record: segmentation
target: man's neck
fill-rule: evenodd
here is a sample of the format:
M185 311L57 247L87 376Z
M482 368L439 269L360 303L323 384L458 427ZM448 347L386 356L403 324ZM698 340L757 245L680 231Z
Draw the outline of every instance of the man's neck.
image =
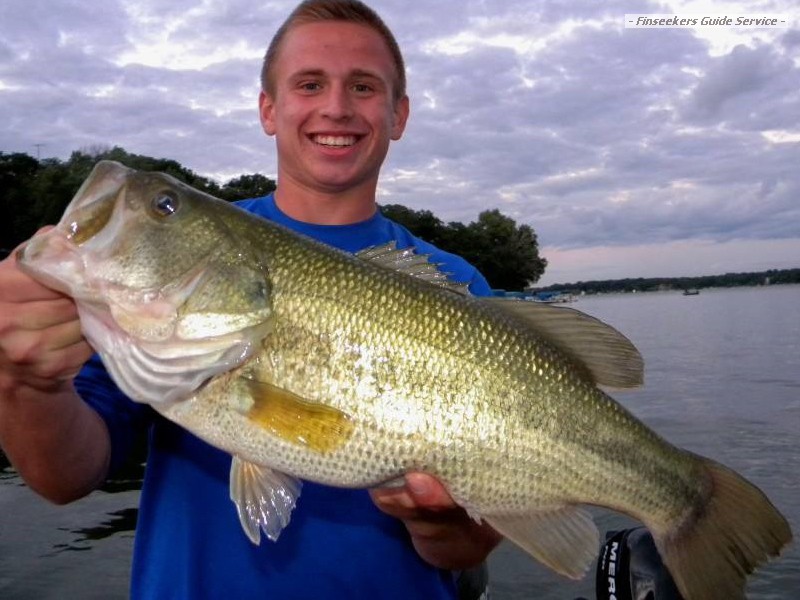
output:
M298 221L315 224L330 225L343 225L361 222L369 219L375 214L377 207L375 200L375 190L354 189L342 192L325 192L306 189L291 185L283 185L280 181L274 195L276 205L284 214Z

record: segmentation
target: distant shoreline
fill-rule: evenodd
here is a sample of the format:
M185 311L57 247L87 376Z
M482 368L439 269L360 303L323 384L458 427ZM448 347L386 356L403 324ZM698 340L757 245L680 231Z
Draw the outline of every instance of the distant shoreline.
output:
M559 292L576 295L607 293L670 291L700 290L707 288L720 288L790 284L800 284L800 267L791 269L773 269L765 271L689 277L672 277L630 278L555 284L543 287L533 286L529 291L533 293L546 292Z

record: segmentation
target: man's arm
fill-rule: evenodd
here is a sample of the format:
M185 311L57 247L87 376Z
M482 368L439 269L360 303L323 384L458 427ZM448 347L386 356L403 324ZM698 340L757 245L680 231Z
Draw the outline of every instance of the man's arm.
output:
M72 379L93 352L81 334L76 308L71 300L41 285L19 270L14 253L0 263L0 445L9 459L29 486L47 499L57 503L65 503L86 495L104 481L109 465L110 443L107 428L98 414L82 401L74 389Z

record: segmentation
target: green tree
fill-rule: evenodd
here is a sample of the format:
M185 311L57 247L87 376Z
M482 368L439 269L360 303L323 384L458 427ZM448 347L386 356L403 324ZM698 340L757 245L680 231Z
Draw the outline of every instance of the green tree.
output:
M25 232L35 230L39 220L33 212L30 184L34 179L40 167L39 163L35 158L23 153L15 153L7 154L0 151L0 259L28 237Z
M406 227L416 235L422 239L438 246L446 242L447 234L447 226L429 210L423 210L417 211L398 204L389 204L381 207L383 214L394 221Z
M537 235L529 225L517 225L513 219L503 215L497 209L482 212L477 221L466 225L456 221L445 225L428 210L416 211L400 205L388 205L382 207L383 214L405 226L416 235L438 246L442 249L463 256L484 274L492 287L510 290L521 290L537 281L545 271L547 260L539 256Z
M467 245L459 248L459 253L485 274L492 287L509 290L521 290L535 283L543 274L547 265L547 260L539 255L537 235L529 225L519 225L511 218L502 214L498 209L481 212L477 221L470 223L461 232L459 226L453 229L454 233L458 232L458 238Z
M169 175L197 189L216 196L220 196L220 186L214 181L199 175L172 159L157 158L129 153L120 147L115 147L110 150L92 157L93 164L100 160L112 160L134 169L144 171L158 171ZM71 161L77 159L74 152Z
M38 222L36 228L46 224L53 224L58 222L67 206L91 171L94 163L80 159L63 162L53 159L45 159L40 164L41 168L34 179L30 184L30 192L33 211Z
M222 186L219 196L225 200L232 201L251 198L262 197L272 192L276 189L276 185L275 181L260 174L248 174L231 180Z
M121 148L115 147L91 155L92 165L100 160L113 160L137 170L163 172L195 188L225 200L230 201L263 196L275 190L276 186L274 181L261 174L245 174L231 180L221 186L214 181L202 176L183 166L175 160L157 158L129 153ZM74 152L71 161L79 159Z

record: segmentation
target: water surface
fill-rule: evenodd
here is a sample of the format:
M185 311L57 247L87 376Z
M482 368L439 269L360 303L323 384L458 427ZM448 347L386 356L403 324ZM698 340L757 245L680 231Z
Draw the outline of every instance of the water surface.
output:
M727 464L761 487L788 518L795 533L800 530L800 286L703 290L699 296L661 293L583 297L573 306L613 324L636 343L646 360L646 384L642 390L614 394L632 412L674 443ZM136 474L65 508L50 506L24 487L7 464L0 464L0 599L9 600L80 598L89 600L126 597L136 507L138 498ZM507 543L495 552L490 560L493 600L594 598L593 574L576 583L553 574ZM800 597L800 550L796 542L783 557L752 577L748 597L757 600L773 600ZM602 532L631 522L603 511L597 517Z

